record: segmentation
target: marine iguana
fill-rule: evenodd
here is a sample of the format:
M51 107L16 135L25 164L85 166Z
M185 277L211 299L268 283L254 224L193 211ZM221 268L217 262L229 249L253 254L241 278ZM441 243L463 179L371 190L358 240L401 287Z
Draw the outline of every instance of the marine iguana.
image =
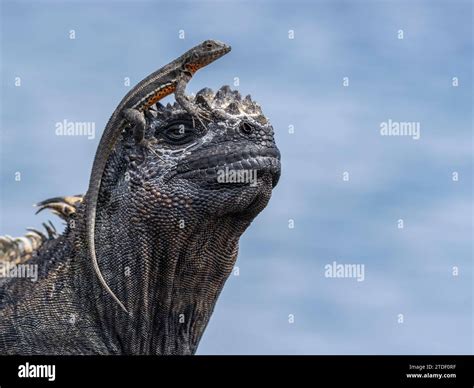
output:
M0 354L194 354L225 282L232 270L237 256L239 238L253 220L266 206L280 175L280 153L275 143L273 128L257 103L226 86L215 93L206 87L189 100L210 113L220 111L226 115L216 115L204 126L178 104L164 106L158 103L148 111L148 120L144 133L148 147L138 144L132 127L125 128L106 164L98 197L96 219L96 247L101 269L106 282L131 314L126 314L99 282L94 270L87 244L85 207L81 196L59 197L39 203L39 209L50 209L68 222L65 231L60 236L47 224L47 235L32 229L23 239L0 238L3 262L37 265L39 278L35 283L26 278L0 278ZM218 172L229 171L257 170L257 182L224 183L216 179Z

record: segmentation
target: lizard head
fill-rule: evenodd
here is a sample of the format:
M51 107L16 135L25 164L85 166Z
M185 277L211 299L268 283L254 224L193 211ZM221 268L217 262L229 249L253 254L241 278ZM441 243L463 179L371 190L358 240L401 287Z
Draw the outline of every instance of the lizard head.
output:
M216 40L207 40L191 49L182 56L182 60L185 68L193 74L201 68L218 59L229 52L232 48L230 46Z
M176 104L165 106L159 105L148 113L146 138L149 146L139 152L131 134L125 134L125 145L129 148L127 173L130 179L131 190L135 191L136 208L147 209L143 214L168 214L171 219L201 219L205 216L214 217L234 216L246 221L252 220L266 205L280 177L280 153L275 143L273 129L267 118L263 114L259 105L252 100L250 96L242 98L237 91L231 91L227 85L215 93L207 88L200 91L194 99L194 103L210 113L214 111L224 111L227 119L212 119L204 123L199 119L191 116Z

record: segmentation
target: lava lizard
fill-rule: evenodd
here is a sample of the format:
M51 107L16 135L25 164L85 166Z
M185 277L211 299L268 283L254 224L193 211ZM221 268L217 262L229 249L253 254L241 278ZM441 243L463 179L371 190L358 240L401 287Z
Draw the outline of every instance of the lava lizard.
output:
M94 270L103 286L124 311L128 313L125 307L109 287L101 273L98 263L95 247L95 223L97 202L102 176L108 159L125 125L129 123L134 125L135 140L143 143L146 124L145 115L146 110L160 100L173 93L177 102L193 117L200 117L200 113L197 107L189 101L185 93L185 88L195 72L231 51L231 47L221 42L213 40L206 40L188 51L167 65L156 71L137 84L122 100L108 121L102 136L94 160L86 200L86 230L89 253L92 259Z

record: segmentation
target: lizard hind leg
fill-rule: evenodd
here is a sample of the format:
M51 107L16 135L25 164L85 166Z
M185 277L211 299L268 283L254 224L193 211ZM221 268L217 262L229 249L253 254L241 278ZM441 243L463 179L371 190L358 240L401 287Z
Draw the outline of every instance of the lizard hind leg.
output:
M145 132L146 126L146 120L144 112L136 109L125 109L122 113L125 120L129 122L133 126L134 137L137 143L142 143L144 139Z
M134 138L136 142L140 147L141 153L131 155L131 159L138 161L138 163L143 163L146 159L146 150L150 150L150 151L161 159L153 149L154 144L156 143L156 139L145 139L146 117L149 115L147 111L143 112L136 109L125 109L123 112L123 117L132 125L133 129Z

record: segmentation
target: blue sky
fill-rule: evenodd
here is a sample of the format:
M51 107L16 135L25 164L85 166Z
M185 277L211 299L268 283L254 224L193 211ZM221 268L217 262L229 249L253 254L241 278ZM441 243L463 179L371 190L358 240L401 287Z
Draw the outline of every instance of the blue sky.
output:
M232 53L197 74L187 89L193 93L206 86L215 89L226 83L255 98L273 123L282 156L282 177L269 205L242 238L238 262L239 276L230 276L199 348L198 354L473 354L472 91L472 5L469 1L246 2L242 1L132 2L22 2L2 1L1 213L0 234L21 235L27 226L37 226L52 215L35 215L31 204L51 196L82 193L86 190L93 156L105 123L128 88L122 82L128 76L133 84L197 43L211 37L233 45ZM55 136L55 123L63 120L96 122L97 138ZM325 278L324 265L334 262L365 265L365 280ZM389 120L420 123L421 133L419 141L405 136L380 136L380 124ZM17 171L23 175L20 183L13 179ZM397 229L398 219L404 219L404 229ZM459 268L459 276L452 276L453 265ZM185 30L185 40L178 39L179 30ZM344 171L349 172L350 181L342 181ZM294 220L295 229L288 229L288 219ZM452 87L453 76L459 79L458 87ZM452 172L458 172L459 181L452 181ZM21 87L15 86L15 77L21 77ZM294 39L288 39L288 30L294 30ZM349 86L343 86L343 77L349 77ZM241 81L238 87L233 86L235 76ZM68 39L73 28L77 39ZM398 323L399 314L403 314L404 322Z

